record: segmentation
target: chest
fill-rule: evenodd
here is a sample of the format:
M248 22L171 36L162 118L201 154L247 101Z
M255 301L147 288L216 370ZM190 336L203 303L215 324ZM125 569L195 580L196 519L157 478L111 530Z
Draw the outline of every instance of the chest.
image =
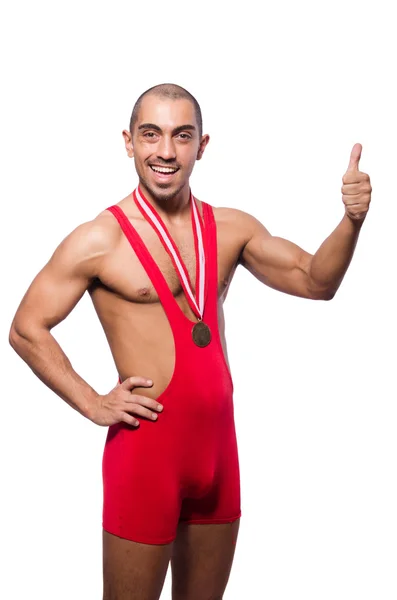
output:
M143 265L136 248L132 246L126 237L122 234L118 247L105 262L100 281L108 288L129 301L141 303L152 303L159 302L159 297L155 286L156 274L150 265ZM181 282L172 260L155 231L145 223L141 223L136 228L151 257L161 272L172 294L176 297L184 294ZM234 272L239 254L238 244L230 238L222 228L217 228L217 248L216 257L210 254L206 268L211 269L215 260L217 264L218 298L222 296L227 290ZM169 231L189 276L189 282L193 292L196 296L196 254L192 228L169 229Z

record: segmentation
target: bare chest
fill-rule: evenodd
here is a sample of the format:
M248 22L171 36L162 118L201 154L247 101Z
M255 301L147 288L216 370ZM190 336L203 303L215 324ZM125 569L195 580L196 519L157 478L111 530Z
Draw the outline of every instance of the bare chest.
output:
M102 285L130 302L139 303L155 303L160 301L155 285L156 279L156 269L144 267L135 250L123 234L117 249L106 259L100 278ZM170 256L157 235L147 224L143 224L139 233L151 257L165 279L172 294L176 297L184 294L180 279ZM217 260L218 288L218 297L222 296L227 290L234 272L240 251L238 240L232 239L221 228L217 236L217 257L210 256L209 260ZM193 232L187 228L179 231L170 231L189 276L189 281L194 294L196 290L196 259Z

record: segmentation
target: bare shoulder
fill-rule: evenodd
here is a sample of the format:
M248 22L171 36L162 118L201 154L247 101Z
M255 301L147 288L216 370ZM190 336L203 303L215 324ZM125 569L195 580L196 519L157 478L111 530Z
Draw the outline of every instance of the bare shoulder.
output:
M78 225L61 243L59 247L65 250L73 251L77 254L88 254L86 255L102 254L113 248L118 243L120 236L120 229L113 215L109 211L104 210L91 220Z
M102 258L106 257L110 253L116 248L120 240L120 228L116 220L110 211L104 210L90 221L82 223L64 238L55 251L50 262L57 263L63 267L71 267L84 270L89 265L91 270L98 266Z
M270 235L270 234L264 225L254 216L240 209L224 207L216 207L212 206L216 223L221 227L241 241L243 246L248 243L250 239L259 232L265 235Z

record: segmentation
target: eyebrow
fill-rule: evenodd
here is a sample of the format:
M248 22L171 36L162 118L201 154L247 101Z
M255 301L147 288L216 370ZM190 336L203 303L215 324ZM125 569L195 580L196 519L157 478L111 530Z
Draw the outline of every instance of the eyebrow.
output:
M176 127L172 132L172 134L176 134L182 131L188 130L195 131L196 131L196 127L194 125L190 124L186 124ZM152 123L144 123L140 125L139 124L138 130L148 129L152 129L161 133L162 131L160 127L159 126Z

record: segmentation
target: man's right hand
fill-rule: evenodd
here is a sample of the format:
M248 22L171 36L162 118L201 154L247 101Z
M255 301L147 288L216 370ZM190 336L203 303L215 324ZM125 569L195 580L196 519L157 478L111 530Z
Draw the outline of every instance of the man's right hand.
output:
M112 391L105 395L98 395L94 403L90 407L88 418L98 425L109 426L119 422L124 422L130 425L135 426L139 425L139 421L132 415L138 415L153 421L157 419L157 413L152 411L162 412L163 406L155 400L141 395L131 393L135 387L150 387L154 384L149 380L143 377L134 376L126 379L115 387Z

